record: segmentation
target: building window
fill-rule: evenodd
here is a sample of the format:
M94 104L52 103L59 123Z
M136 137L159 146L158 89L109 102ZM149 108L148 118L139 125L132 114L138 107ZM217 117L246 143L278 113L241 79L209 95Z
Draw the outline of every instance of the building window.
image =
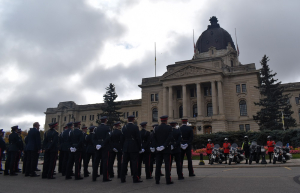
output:
M129 112L127 112L127 117L126 115L127 119L129 115Z
M250 131L250 124L246 124L245 126L246 132Z
M204 95L207 96L211 96L211 87L204 87Z
M241 92L240 87L240 85L236 85L236 93L240 93Z
M90 115L90 120L93 121L94 119L94 115Z
M197 117L198 112L197 111L197 104L194 104L193 107L193 117Z
M136 117L138 117L138 111L136 111Z
M242 84L242 92L245 93L247 92L246 85L247 84Z
M158 122L158 112L157 108L154 108L152 111L152 122Z
M154 94L151 94L151 101L154 101Z
M177 90L177 98L181 98L181 90Z
M244 131L244 125L242 124L240 125L239 126L240 131Z
M52 118L52 123L56 122L56 118Z
M158 94L151 94L151 100L152 102L157 101L158 101Z
M97 114L97 119L100 120L101 116L100 118L100 114Z
M212 103L208 103L207 106L207 116L210 117L213 115L213 110Z
M231 60L231 67L233 67L233 60Z
M135 112L133 112L133 116L135 116Z
M295 97L296 104L299 104L299 97Z
M86 116L82 116L82 121L86 121Z
M64 120L65 122L67 119L65 115Z
M155 101L158 101L159 99L158 94L155 94Z
M190 97L195 97L195 89L193 88L191 89L190 90Z
M182 118L183 116L183 107L181 105L179 108L179 118Z
M245 100L241 100L239 103L240 111L240 116L247 116L247 108L246 101Z
M126 117L126 113L124 111L123 116L125 120Z

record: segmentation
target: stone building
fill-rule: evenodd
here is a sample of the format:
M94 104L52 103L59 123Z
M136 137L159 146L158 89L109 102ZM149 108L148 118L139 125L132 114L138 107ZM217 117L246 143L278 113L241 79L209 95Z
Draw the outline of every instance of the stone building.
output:
M134 114L137 118L137 123L147 120L149 131L151 125L159 122L160 115L169 115L169 120L174 120L180 122L180 118L188 118L189 122L192 126L195 133L201 134L222 131L253 130L255 131L259 129L258 124L253 120L253 116L259 111L259 107L253 104L261 97L258 90L254 86L258 85L259 72L254 63L248 64L241 64L238 59L238 52L232 39L230 34L219 25L216 16L210 19L211 24L201 35L197 41L194 55L191 60L181 61L167 66L167 71L161 76L142 79L142 83L138 85L141 89L142 93L141 99L137 100L121 101L120 105L124 120L129 115ZM46 112L46 125L51 122L58 121L61 127L70 121L80 121L87 126L92 125L96 125L97 113L101 112L100 108L102 104L77 105L75 102L70 101L68 102L60 102L57 108L48 108ZM291 93L292 100L290 100L294 113L293 115L299 127L300 108L299 101L300 87L300 83L283 84L287 92Z

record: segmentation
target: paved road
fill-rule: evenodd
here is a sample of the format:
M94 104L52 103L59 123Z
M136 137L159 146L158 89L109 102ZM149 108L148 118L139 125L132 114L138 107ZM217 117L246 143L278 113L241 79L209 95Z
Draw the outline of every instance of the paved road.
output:
M127 179L127 183L120 183L119 179L114 178L112 182L102 183L102 176L95 182L89 177L79 181L71 180L66 180L60 174L56 175L56 179L52 180L37 178L24 177L24 175L19 175L15 177L0 175L0 192L3 193L49 193L69 193L80 192L84 193L89 192L139 192L162 192L166 193L171 192L194 192L216 193L220 192L225 193L238 192L245 193L249 192L264 193L300 192L300 167L265 167L261 168L195 168L196 177L187 177L182 181L178 181L175 174L176 170L172 169L172 178L175 184L166 186L164 176L161 180L161 185L156 185L154 179L146 180L142 183L137 184L133 184L130 175ZM184 176L188 176L187 168L184 168ZM141 177L145 180L145 175Z

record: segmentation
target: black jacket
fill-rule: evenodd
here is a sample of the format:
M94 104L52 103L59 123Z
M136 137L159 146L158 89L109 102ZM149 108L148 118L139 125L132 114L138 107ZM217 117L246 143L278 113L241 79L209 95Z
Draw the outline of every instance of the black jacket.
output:
M96 148L96 145L101 145L101 149L109 150L110 148L110 130L109 126L108 126L104 124L100 124L97 128L94 129L93 142L93 143Z
M92 153L92 155L95 151L96 150L94 145L93 142L93 137L94 133L90 133L90 134L86 136L85 140L87 145L86 149L86 153Z
M181 151L181 142L182 138L181 131L178 129L172 128L173 132L173 136L171 141L171 145L172 144L174 149L173 149L171 153L173 154L178 153L182 152Z
M74 128L74 129L70 134L69 138L68 138L70 146L71 147L77 148L76 149L76 151L82 151L83 149L83 135L82 131L78 128Z
M21 136L18 135L19 139L18 143L19 151L23 151L24 149L24 144Z
M19 137L17 133L16 132L12 132L9 136L9 146L8 151L10 152L14 152L19 151L20 147L19 146Z
M124 142L123 145L123 152L134 153L138 153L141 149L141 141L140 137L139 130L138 126L137 126L132 123L129 123L123 127L122 130Z
M111 151L114 147L115 148L119 151L117 152L122 152L123 147L122 146L123 141L122 136L122 131L118 129L114 129L112 133L111 134Z
M145 152L150 152L150 132L144 129L143 128L140 132L140 133L142 148L143 150L144 148Z
M58 150L58 144L59 138L58 133L57 131L53 129L50 129L46 132L45 132L44 136L43 149L47 151L53 152L57 152Z
M28 142L26 148L27 151L37 151L41 150L41 143L40 132L35 128L31 128L28 133L27 137Z
M169 125L164 124L166 123L162 123L162 124L155 128L154 131L154 145L155 149L157 147L163 146L166 148L162 151L155 151L158 153L166 153L170 154L171 152L171 147L170 145L172 137L173 132L172 131L172 127Z
M180 129L182 136L182 144L186 144L191 145L191 144L193 140L193 129L190 127L186 125L182 125L180 128Z
M5 142L1 136L0 138L0 142L1 154L5 149L6 151L6 146Z
M26 135L24 139L25 144L24 147L24 151L27 151L28 137Z
M69 143L69 138L71 134L72 130L69 128L65 130L64 130L62 134L61 145L61 150L64 151L69 151L71 146L70 141Z
M64 132L60 133L58 138L59 148L58 147L59 151L62 151L63 137L63 133Z
M82 151L85 152L86 152L87 147L87 143L86 139L88 135L87 134L83 132L82 136L83 140L82 138L83 143L83 147Z

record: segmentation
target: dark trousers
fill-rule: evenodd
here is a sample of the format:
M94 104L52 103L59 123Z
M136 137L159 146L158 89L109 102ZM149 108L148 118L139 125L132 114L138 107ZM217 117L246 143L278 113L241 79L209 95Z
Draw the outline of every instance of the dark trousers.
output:
M138 175L140 179L141 176L142 164L144 161L145 167L146 178L150 178L152 175L152 174L150 170L150 163L151 157L149 152L146 152L139 154L138 169Z
M19 162L21 158L21 153L23 152L19 151L18 152L16 156L15 169L15 171L19 171Z
M46 150L44 154L44 160L42 176L44 178L53 178L53 176L55 168L57 157L57 153L56 151L52 152L48 150Z
M101 150L97 150L95 154L95 157L93 165L93 180L96 180L98 167L99 167L100 159L103 169L103 181L108 180L109 178L108 168L109 166L108 162L109 160L109 150L107 149L99 149ZM101 168L101 165L100 166Z
M226 163L227 161L227 157L229 153L224 153L225 161Z
M94 154L92 153L85 153L84 162L84 175L88 175L88 165L90 161L91 156L92 158L92 165L94 161Z
M28 175L34 175L35 173L35 171L37 167L37 163L38 157L37 158L38 154L37 151L28 151L27 160L25 174Z
M117 156L117 175L119 179L121 177L121 173L122 159L122 152L116 152L112 151L110 152L109 165L109 174L111 177L114 176L114 173L113 168L115 159Z
M38 161L40 153L37 153L36 158L36 169L38 169Z
M272 156L273 152L268 152L270 163L272 162Z
M152 153L151 151L150 156L150 169L151 175L153 172L153 167L155 160L155 153Z
M59 155L59 159L58 172L61 173L62 173L63 163L64 158L64 154L65 152L64 151L60 151Z
M133 179L134 182L139 180L138 173L138 161L139 153L128 152L124 152L123 154L123 158L121 174L121 181L125 181L126 180L126 176L128 164L129 160L130 162Z
M66 177L71 177L72 173L72 169L75 162L75 179L82 177L80 175L80 164L81 156L82 152L81 151L77 151L75 152L70 152L69 155L67 167L67 170Z
M3 152L1 148L0 149L0 170L4 169L2 167L2 160Z
M22 173L25 174L26 170L27 159L28 153L29 152L25 151L24 150L23 161Z
M16 157L18 152L8 152L7 155L7 159L5 165L5 174L8 174L8 170L10 170L10 174L14 174L15 172L14 168L15 169L14 165L15 167L15 163Z
M66 174L68 162L69 154L72 153L68 151L64 151L63 153L64 157L63 155L62 169L61 167L62 170L61 171L63 176L67 175Z
M156 166L155 177L156 181L160 182L161 172L161 168L163 160L164 160L165 166L165 173L166 183L171 182L170 169L171 171L171 154L163 153L156 153Z
M244 154L245 152L245 156L246 160L248 160L250 156L250 150L245 150Z
M192 159L191 150L191 146L189 145L185 150L181 149L181 161L183 165L184 156L186 155L187 159L188 159L188 165L189 175L195 174L194 173L194 172L192 164Z
M182 168L181 158L181 154L180 152L178 153L171 154L171 160L173 160L174 157L176 165L177 173L177 174L179 178L183 177ZM170 168L172 168L172 165L173 161L170 162L171 166Z

